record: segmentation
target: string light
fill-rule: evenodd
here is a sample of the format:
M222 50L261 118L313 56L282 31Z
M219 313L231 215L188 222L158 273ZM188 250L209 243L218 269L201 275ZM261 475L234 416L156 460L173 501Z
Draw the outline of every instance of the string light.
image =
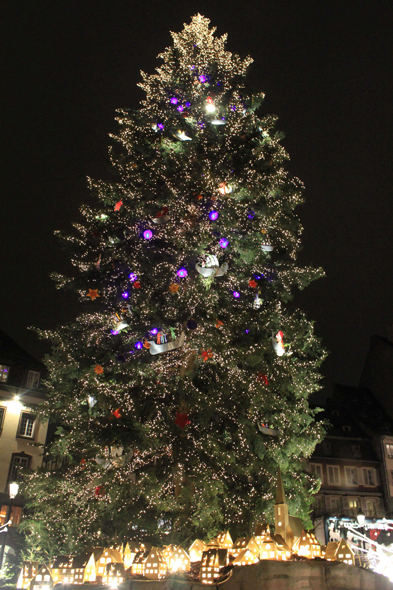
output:
M224 523L240 536L247 533L251 521L263 513L270 519L277 462L282 466L290 503L308 521L309 505L317 484L303 471L303 462L323 435L323 428L308 405L308 397L319 388L318 368L325 355L306 315L289 305L295 292L323 274L321 270L298 265L302 227L293 209L303 202L303 184L285 171L286 152L275 129L276 117L257 113L264 96L247 91L246 74L252 58L243 59L225 50L226 37L216 38L207 18L196 15L181 33L173 33L173 45L161 54L162 63L153 75L143 74L144 99L136 112L118 110L119 132L115 139L124 152L110 151L111 162L119 173L119 182L88 181L100 207L82 207L83 222L75 226L78 235L66 238L74 250L72 263L81 273L76 280L57 276L58 286L74 288L83 302L83 313L69 326L41 333L52 342L46 400L41 411L44 417L55 415L61 427L48 452L63 466L57 472L43 471L27 475L26 493L34 507L34 519L28 519L29 543L48 555L83 547L170 534L178 542L191 534L203 539L214 536ZM172 343L171 331L186 333L183 346L152 356L148 344L161 333ZM218 263L207 277L194 270L197 259L215 255ZM285 337L285 350L292 353L276 356L270 338L281 330ZM154 225L154 232L143 229L163 206L170 211L167 222ZM263 251L261 230L266 228L275 251ZM270 437L259 430L260 424L272 425L279 435ZM189 422L183 429L175 423L177 413L186 414ZM100 297L93 300L85 297L90 289L97 289ZM258 372L268 375L269 386L258 381ZM98 363L105 369L101 376L93 371ZM132 307L123 295L130 292L132 282ZM205 106L214 103L214 120ZM118 318L124 318L125 328L117 329ZM121 200L121 215L112 208ZM258 284L254 289L248 286L252 276ZM175 278L184 269L186 280ZM201 351L210 351L205 361Z

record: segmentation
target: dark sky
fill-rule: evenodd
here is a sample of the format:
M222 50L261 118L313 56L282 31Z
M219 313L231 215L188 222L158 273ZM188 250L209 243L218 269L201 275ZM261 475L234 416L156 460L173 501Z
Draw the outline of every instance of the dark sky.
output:
M49 275L51 271L68 272L68 261L53 233L55 229L69 229L71 221L79 221L79 205L92 201L86 187L86 176L105 179L110 174L107 153L110 132L116 132L115 108L136 108L143 93L136 87L141 69L150 73L158 63L155 56L171 43L170 30L179 32L197 11L211 19L219 34L228 33L228 50L255 58L249 82L266 93L264 111L279 115L278 128L286 133L284 144L291 157L290 171L305 182L307 202L297 211L305 228L302 262L323 266L328 277L311 285L296 301L316 323L316 330L331 353L323 368L327 386L334 381L357 386L371 334L385 335L393 324L392 155L392 2L381 0L269 0L164 2L124 0L3 0L0 7L1 81L1 241L0 328L37 357L44 349L28 326L50 328L70 320L76 314L77 306L71 295L56 291Z

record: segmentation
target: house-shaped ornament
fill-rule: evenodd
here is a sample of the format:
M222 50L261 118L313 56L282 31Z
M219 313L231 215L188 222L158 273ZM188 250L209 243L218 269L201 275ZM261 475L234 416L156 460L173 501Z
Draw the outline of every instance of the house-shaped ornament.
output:
M86 567L91 554L87 553L76 557L66 556L60 556L54 559L51 568L51 572L54 584L60 583L65 584L83 584L85 580Z
M258 562L259 560L258 554L255 554L251 549L247 548L242 551L239 554L234 560L233 563L234 566L241 566L250 565Z
M203 552L200 573L200 579L202 583L211 584L220 576L220 570L229 564L229 550L225 548L216 548L212 547Z
M216 537L215 537L208 543L208 547L211 548L217 547L221 549L231 549L233 546L233 542L230 534L228 530L223 532L219 532Z
M123 563L121 554L118 550L110 549L96 548L90 555L85 568L85 581L95 582L94 581L100 582L106 571L106 566L110 563Z
M142 550L138 552L137 552L135 556L131 567L131 571L132 575L143 575L144 573L144 564L147 557L149 553L149 550Z
M125 572L123 563L119 563L109 562L105 567L105 571L102 577L102 583L110 586L113 588L125 581Z
M178 572L185 572L190 570L190 558L186 552L181 547L174 545L169 545L164 548L162 552L167 564L168 570L173 573Z
M317 557L321 557L321 547L314 534L310 532L303 531L301 536L295 542L293 546L293 552L300 556L303 556L311 559Z
M284 541L283 546L288 547L291 552L294 543L302 534L304 526L300 519L289 515L288 504L287 506L285 495L281 472L279 467L277 481L276 502L274 507L275 517L275 534L271 537L280 544L282 539Z
M268 524L266 523L257 523L255 527L255 533L253 538L254 538L258 545L263 542L264 542L265 538L269 537L270 539L270 528Z
M339 561L351 565L355 565L354 553L353 552L346 541L343 538L340 543L336 542L329 542L327 545L325 554L324 558L329 561Z
M147 549L144 544L133 541L128 541L125 546L123 553L123 560L125 569L128 569L132 564L137 553L141 551L146 551Z
M233 546L230 550L230 554L235 558L236 558L243 552L247 549L251 551L254 555L258 557L260 552L259 547L256 541L253 537L242 537L237 539Z
M17 583L17 589L25 589L29 588L30 582L37 573L39 568L38 561L23 561L21 571Z
M30 580L29 590L51 590L53 587L53 581L49 567L44 564L38 571L34 577Z
M192 544L189 549L189 554L191 563L192 562L196 562L201 561L202 557L202 554L207 548L206 544L202 541L198 539L196 539Z
M143 576L149 579L156 580L163 578L167 574L167 564L162 552L158 547L152 547L144 559L143 568Z

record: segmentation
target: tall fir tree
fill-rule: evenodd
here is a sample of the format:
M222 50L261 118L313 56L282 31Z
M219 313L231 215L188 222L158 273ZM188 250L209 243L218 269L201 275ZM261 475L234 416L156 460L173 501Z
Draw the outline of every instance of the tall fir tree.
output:
M248 93L245 78L252 58L243 59L225 50L226 36L216 38L207 18L197 14L160 57L164 62L153 75L144 74L140 85L147 95L136 112L118 111L120 131L110 155L119 180L113 183L89 181L101 205L95 209L83 207L84 223L74 224L79 236L67 236L77 274L71 278L56 276L59 286L78 291L83 311L73 324L43 335L52 341L52 353L46 360L50 374L43 414L58 423L57 435L48 452L58 461L59 469L34 473L27 478L26 491L33 509L25 523L31 543L47 553L79 550L83 546L140 539L186 542L196 537L207 539L224 527L236 534L248 534L256 521L271 520L277 468L281 467L291 510L308 522L309 508L316 482L304 471L304 459L311 454L323 431L308 403L308 396L319 388L318 367L325 356L305 314L289 305L295 292L323 274L320 269L301 267L297 261L302 227L293 209L302 202L302 183L283 168L288 157L280 142L282 135L275 130L276 117L257 114L264 95Z

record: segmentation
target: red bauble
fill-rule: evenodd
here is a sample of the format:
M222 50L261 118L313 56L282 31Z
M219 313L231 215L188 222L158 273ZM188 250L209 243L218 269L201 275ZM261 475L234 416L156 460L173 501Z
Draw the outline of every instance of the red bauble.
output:
M188 418L188 414L187 413L183 413L177 412L175 420L175 424L179 426L181 428L183 428L191 423Z
M133 284L134 288L136 289L140 289L141 287L141 283L139 281L135 281Z
M269 384L269 382L267 377L266 374L264 374L260 372L258 372L258 378L257 378L259 382L266 385L267 387Z
M111 413L117 418L120 418L121 417L120 408L116 410Z

